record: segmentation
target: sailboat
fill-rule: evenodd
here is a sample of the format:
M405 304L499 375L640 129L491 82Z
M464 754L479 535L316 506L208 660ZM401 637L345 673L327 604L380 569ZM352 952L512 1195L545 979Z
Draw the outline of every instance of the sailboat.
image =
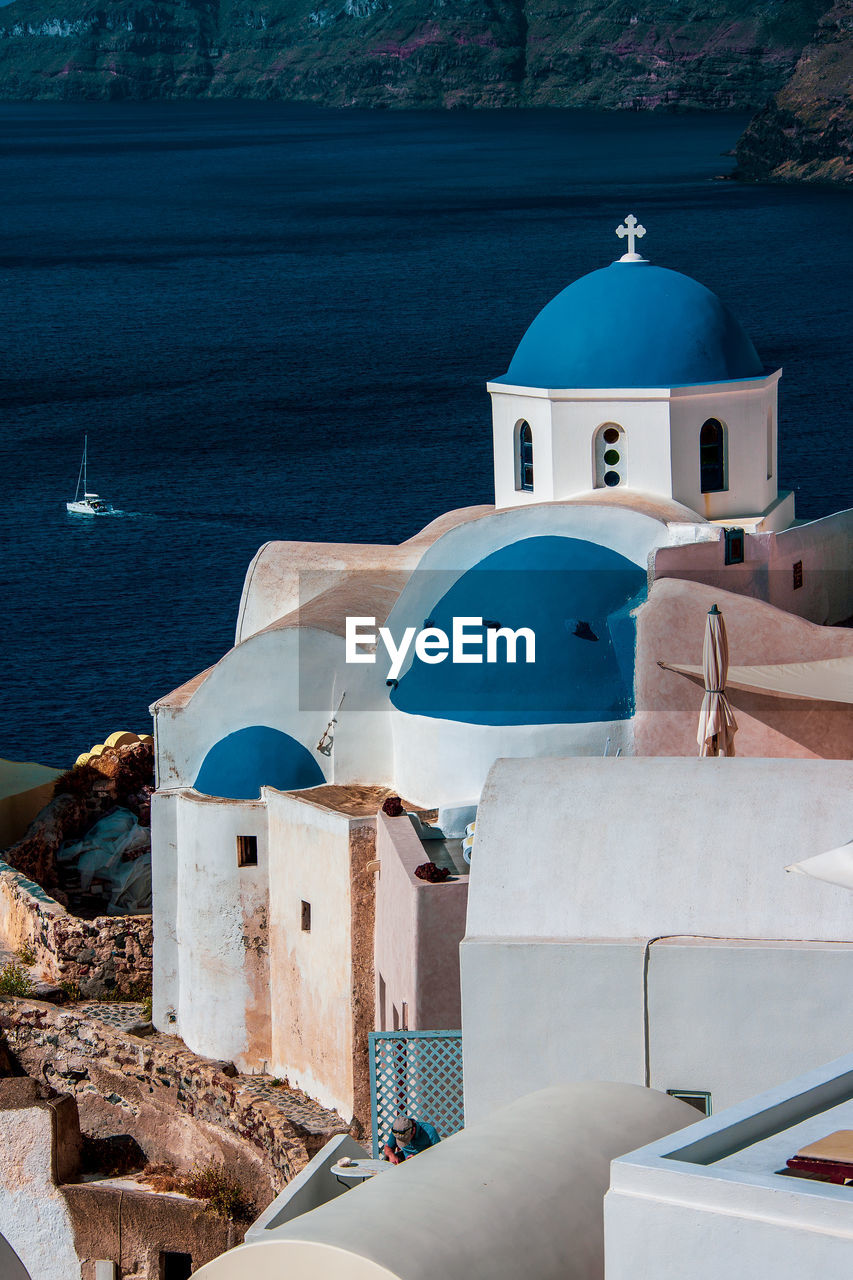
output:
M110 503L87 489L87 456L88 436L84 435L84 447L74 500L66 503L66 509L69 513L92 516L113 514L113 509Z

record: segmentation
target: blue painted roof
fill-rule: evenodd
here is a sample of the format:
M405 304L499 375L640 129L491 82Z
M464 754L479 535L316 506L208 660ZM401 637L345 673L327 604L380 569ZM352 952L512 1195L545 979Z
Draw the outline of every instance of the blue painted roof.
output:
M306 748L288 734L267 726L251 726L232 733L220 740L208 750L194 784L196 790L206 795L237 799L258 799L262 785L268 785L284 791L311 787L325 782L322 770Z
M687 275L643 262L616 262L576 280L544 307L525 333L505 375L496 382L542 388L633 388L678 386L762 377L762 362L741 324L715 294Z
M519 540L490 554L467 571L428 611L432 624L452 635L453 617L482 617L509 628L529 627L535 634L535 662L526 663L527 647L519 641L518 661L509 663L505 643L500 642L496 663L425 663L416 657L389 697L397 709L419 716L488 725L523 725L612 721L631 717L634 711L635 622L632 611L646 598L646 571L613 550L587 540L561 536L537 536Z

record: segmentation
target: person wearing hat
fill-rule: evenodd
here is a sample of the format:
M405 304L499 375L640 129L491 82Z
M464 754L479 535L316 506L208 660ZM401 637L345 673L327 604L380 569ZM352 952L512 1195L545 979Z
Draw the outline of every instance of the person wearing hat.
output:
M399 1164L404 1160L438 1143L440 1138L436 1128L427 1122L417 1121L405 1115L399 1115L394 1120L383 1150L383 1158L394 1164Z

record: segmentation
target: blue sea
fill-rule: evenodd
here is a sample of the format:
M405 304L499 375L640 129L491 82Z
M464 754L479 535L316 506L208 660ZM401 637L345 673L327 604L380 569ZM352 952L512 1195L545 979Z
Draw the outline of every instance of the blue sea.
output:
M724 180L744 118L527 112L473 113L325 111L277 104L0 105L0 528L5 628L0 663L0 755L64 766L115 728L149 730L148 704L219 658L231 642L245 568L266 539L399 541L448 508L492 500L490 410L485 381L504 372L526 325L558 289L624 251L612 230L631 211L648 228L641 248L654 262L692 274L724 298L744 322L767 366L782 366L780 483L796 490L799 515L815 517L852 504L850 241L851 195L829 189L742 185ZM113 519L69 517L85 432L89 437L89 483L123 512ZM613 341L631 343L631 320Z

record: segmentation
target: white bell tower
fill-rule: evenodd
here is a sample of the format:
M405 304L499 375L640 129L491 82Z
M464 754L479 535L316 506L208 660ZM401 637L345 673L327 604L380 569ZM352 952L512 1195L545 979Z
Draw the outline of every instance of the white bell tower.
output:
M689 276L652 265L635 250L646 230L631 213L616 230L628 251L608 267L581 278L555 297L531 323L504 376L487 384L492 399L496 506L507 507L568 499L581 494L625 490L678 501L706 519L756 530L787 528L794 516L793 494L779 493L777 471L777 386L782 370L766 372L740 323L717 297Z

